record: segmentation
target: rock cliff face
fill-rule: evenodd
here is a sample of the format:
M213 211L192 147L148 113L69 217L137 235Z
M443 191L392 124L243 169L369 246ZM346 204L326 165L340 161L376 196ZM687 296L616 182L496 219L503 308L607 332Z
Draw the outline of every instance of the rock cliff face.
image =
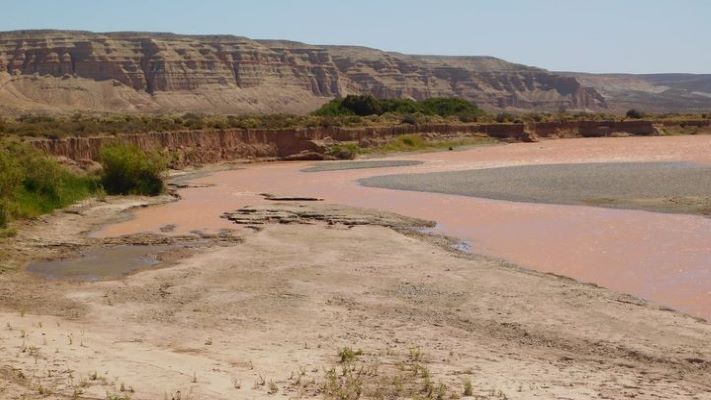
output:
M410 134L421 134L429 138L459 137L475 134L489 136L512 141L535 141L537 136L550 138L565 137L594 137L620 135L655 135L666 129L692 129L693 133L711 134L711 120L666 121L662 123L644 120L628 120L624 121L576 121L539 123L436 125L404 125L374 128L350 128L328 127L275 130L230 129L222 130L193 130L112 136L72 137L57 139L33 139L31 143L37 148L55 156L68 158L76 161L97 160L102 146L117 142L132 143L144 149L169 152L174 158L173 163L177 166L243 159L321 159L327 148L326 144L338 142L356 142L365 147L385 141L399 135Z
M585 86L593 88L604 97L611 111L624 112L630 108L634 108L649 112L688 112L707 113L711 111L711 74L589 74L565 72L560 72L561 75L574 78Z
M120 33L100 34L85 32L48 31L18 31L0 33L0 111L62 111L85 110L111 111L194 111L239 113L260 112L309 112L335 96L368 93L381 97L407 97L419 99L435 96L457 96L469 99L488 109L527 109L556 110L560 108L598 110L607 106L603 97L594 89L581 85L575 77L558 75L541 69L510 63L490 57L451 57L407 55L357 47L337 46L318 46L286 41L257 41L235 36L187 36L151 33Z

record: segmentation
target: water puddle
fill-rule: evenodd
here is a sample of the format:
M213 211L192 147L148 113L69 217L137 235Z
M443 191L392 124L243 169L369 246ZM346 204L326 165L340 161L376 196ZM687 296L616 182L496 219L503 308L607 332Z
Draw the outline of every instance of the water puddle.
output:
M26 269L47 279L55 280L96 281L117 279L139 270L156 266L161 263L161 255L174 249L178 246L172 245L123 245L114 247L90 249L74 257L56 260L46 260L33 262Z

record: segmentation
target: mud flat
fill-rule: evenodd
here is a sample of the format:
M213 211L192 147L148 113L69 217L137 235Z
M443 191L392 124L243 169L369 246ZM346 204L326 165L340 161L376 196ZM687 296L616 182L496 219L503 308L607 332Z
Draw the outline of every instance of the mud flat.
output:
M431 223L386 212L314 202L269 203L230 210L222 219L239 229L239 240L211 239L214 245L181 254L157 269L144 270L118 279L96 282L48 281L26 272L0 275L0 399L128 398L135 399L331 398L356 387L362 398L433 396L462 396L466 382L471 382L473 397L483 399L568 398L678 398L703 399L711 397L711 326L697 319L648 304L633 297L564 278L526 270L500 260L453 251L449 238L419 234L416 228ZM29 257L32 250L65 243L64 257L99 245L147 241L144 236L99 239L86 237L87 228L119 218L128 206L112 199L108 204L89 204L78 213L57 213L43 223L22 228L15 242L6 245Z
M416 174L395 174L366 178L358 181L365 186L404 190L443 193L510 201L559 204L592 205L616 208L628 208L662 212L670 212L711 215L711 166L682 163L632 163L593 163L534 165Z

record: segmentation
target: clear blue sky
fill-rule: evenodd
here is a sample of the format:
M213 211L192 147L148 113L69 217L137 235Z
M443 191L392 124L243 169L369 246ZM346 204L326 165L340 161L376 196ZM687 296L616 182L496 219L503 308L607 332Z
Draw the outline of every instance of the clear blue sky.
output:
M3 0L0 6L0 30L52 28L88 30L101 32L133 30L201 34L232 34L261 39L287 39L316 44L353 44L406 53L462 55L490 55L512 61L554 70L649 73L656 72L682 72L711 73L711 0L393 0L250 0Z

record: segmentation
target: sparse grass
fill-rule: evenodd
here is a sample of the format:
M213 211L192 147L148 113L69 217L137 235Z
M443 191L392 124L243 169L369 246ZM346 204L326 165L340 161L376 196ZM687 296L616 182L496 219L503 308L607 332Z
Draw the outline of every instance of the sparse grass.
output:
M486 136L468 136L455 139L441 140L427 140L421 135L413 134L397 136L384 144L361 149L361 153L366 154L375 154L399 152L427 151L453 149L458 147L484 145L498 143L497 139Z
M353 400L361 398L387 399L406 398L422 400L439 400L459 398L460 392L450 390L444 382L436 380L435 376L425 364L427 357L419 348L413 347L402 357L398 357L397 353L388 353L389 360L382 360L373 355L352 358L349 362L341 362L342 354L348 354L346 348L339 350L339 366L326 369L320 386L320 391L326 399L337 400Z
M362 150L358 144L354 143L340 143L332 146L327 150L327 155L331 156L337 159L348 160L355 159Z
M198 114L194 113L150 115L143 114L99 113L76 113L72 115L54 115L28 114L15 117L0 117L0 136L18 136L60 138L70 136L111 135L206 129L288 129L322 127L363 127L392 126L407 123L411 124L472 123L551 122L585 120L620 120L621 115L600 113L564 112L501 113L497 114L485 113L461 99L431 99L421 102L399 99L379 99L373 115L357 116L350 110L344 114L344 110L339 103L344 99L337 99L328 103L313 115L266 114L254 115L240 115ZM704 119L711 118L711 113L697 114L670 114L646 115L647 119L662 120Z
M463 384L463 396L472 396L473 394L473 386L470 378L465 378Z
M272 380L270 380L268 387L268 394L276 394L279 390L279 388L277 384Z
M413 362L419 362L423 361L423 353L420 348L414 347L409 349L409 360Z
M338 353L339 358L341 363L349 363L355 361L357 357L363 354L362 350L354 350L350 347L343 347Z
M339 376L335 369L332 368L326 372L323 385L322 385L321 389L324 395L327 399L342 400L355 400L360 398L363 390L363 378L361 374L357 372L355 373L350 369L345 370L343 374Z
M128 395L122 394L124 395L110 394L107 393L106 398L106 400L131 400L131 397Z

